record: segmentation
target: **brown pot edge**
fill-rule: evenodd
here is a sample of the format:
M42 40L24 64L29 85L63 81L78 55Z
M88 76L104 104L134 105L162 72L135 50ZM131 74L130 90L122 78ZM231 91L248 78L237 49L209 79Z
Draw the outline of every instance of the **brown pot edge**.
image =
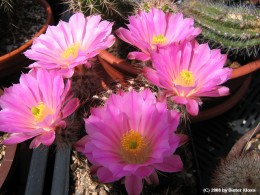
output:
M226 100L220 104L217 105L213 107L203 111L200 111L198 115L190 118L191 122L199 122L203 121L216 117L229 110L237 104L245 94L246 92L247 91L252 79L252 75L248 75L248 76L237 91L233 94Z
M129 69L124 67L131 67L130 70L131 71L135 72L136 74L140 73L140 70L138 70L131 66L132 65L128 63L124 60L117 57L105 50L101 50L99 56L101 58L106 61L113 66L115 66L122 69L122 70L129 71ZM230 79L234 79L240 77L254 72L260 69L260 59L258 59L243 65L237 68L233 69L231 74Z
M34 38L39 36L45 32L48 26L48 25L53 23L53 17L52 10L50 6L46 0L39 0L39 3L44 7L46 14L47 18L45 23L42 27L33 37L33 38L28 41L24 44L18 48L2 56L0 56L0 61L6 61L7 59L12 57L24 51L30 47L32 45L33 41Z
M0 188L1 188L6 179L11 168L16 151L17 147L17 144L13 144L15 145L7 145L5 149L5 155L1 163L0 170Z

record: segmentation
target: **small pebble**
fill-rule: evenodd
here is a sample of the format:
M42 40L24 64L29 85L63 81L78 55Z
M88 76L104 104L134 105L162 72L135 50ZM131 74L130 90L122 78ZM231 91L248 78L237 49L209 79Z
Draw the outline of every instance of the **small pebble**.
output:
M101 191L100 189L99 195L108 195L106 191L102 189Z
M95 190L96 189L96 185L92 185L90 186L89 187L90 190Z

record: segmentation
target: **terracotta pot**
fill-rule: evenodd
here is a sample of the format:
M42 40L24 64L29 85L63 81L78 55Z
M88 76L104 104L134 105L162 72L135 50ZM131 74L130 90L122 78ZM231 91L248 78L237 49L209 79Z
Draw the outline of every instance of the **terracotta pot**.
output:
M102 50L98 56L99 59L102 65L107 71L109 75L114 78L124 78L123 73L127 74L129 76L135 76L139 73L141 72L141 71L135 68L130 64L123 60L111 54L105 50ZM257 60L249 63L242 66L238 68L233 69L232 75L231 76L231 80L234 79L244 76L260 69L260 59Z
M190 118L191 122L198 122L207 120L213 118L222 114L229 110L237 104L246 93L250 84L252 79L252 75L245 75L243 79L239 80L233 80L232 85L234 85L234 88L230 88L231 94L231 95L223 97L219 97L212 99L208 100L211 102L206 101L204 102L203 100L202 108L206 108L207 109L202 109L196 117L192 117Z
M5 181L7 177L13 163L14 158L16 151L17 146L16 144L14 145L10 145L6 146L5 151L5 155L1 163L0 170L0 188L1 188Z
M39 36L45 32L48 26L48 25L53 23L53 19L51 7L49 5L46 0L39 0L39 3L44 7L46 14L46 22L42 27L33 37L33 38L18 48L2 56L0 56L0 79L20 71L23 67L27 67L28 65L32 63L32 61L26 58L23 53L25 51L32 45L33 39L34 37L38 37Z
M125 84L125 82L126 78L131 77L136 77L142 71L133 67L133 66L122 59L119 58L111 54L105 50L103 50L99 53L98 57L99 61L106 72L112 79L113 80L119 81L121 84Z
M260 70L260 59L259 59L255 61L254 61L240 67L233 70L231 77L231 79L233 79L246 75L258 70L259 68Z
M251 140L251 139L256 133L260 131L260 126L257 126L257 127L250 130L243 135L233 146L227 156L227 159L231 159L235 157L241 156L241 154L242 154L245 147L249 140Z
M258 60L251 62L233 70L230 80L224 84L226 86L230 88L231 95L226 97L211 98L207 100L203 100L203 107L207 109L200 111L198 116L190 118L192 122L197 122L209 119L217 116L227 111L237 104L245 94L249 86L251 81L251 77L250 73L257 71L260 67L260 60ZM130 77L134 77L142 71L137 69L132 66L132 65L121 59L115 56L104 50L100 52L98 57L101 64L108 74L113 80L117 80L124 84L125 78Z

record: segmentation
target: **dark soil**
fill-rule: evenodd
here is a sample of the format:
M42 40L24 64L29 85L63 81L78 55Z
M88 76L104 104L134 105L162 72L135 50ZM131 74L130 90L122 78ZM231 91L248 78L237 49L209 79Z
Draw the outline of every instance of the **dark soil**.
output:
M42 26L46 21L45 12L44 8L36 1L30 0L24 0L16 6L15 5L13 13L9 17L1 8L0 19L0 56L5 54L19 47L26 42L32 38L34 34L39 31Z

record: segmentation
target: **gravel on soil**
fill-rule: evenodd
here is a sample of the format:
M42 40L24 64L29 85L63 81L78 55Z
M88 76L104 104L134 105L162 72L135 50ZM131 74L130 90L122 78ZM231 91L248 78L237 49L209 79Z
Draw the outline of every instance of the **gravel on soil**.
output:
M2 22L0 17L0 25L1 23L0 32L1 37L0 40L0 56L5 54L19 47L25 43L33 37L33 35L37 33L41 28L46 21L46 16L44 8L36 1L30 0L24 0L22 4L22 7L17 8L20 9L24 9L23 11L19 10L18 10L21 15L17 18L21 19L19 21L15 21L15 24L11 23L11 25L3 26L1 26L5 24L3 23ZM16 10L14 10L15 14ZM6 20L6 17L5 19L2 20Z

